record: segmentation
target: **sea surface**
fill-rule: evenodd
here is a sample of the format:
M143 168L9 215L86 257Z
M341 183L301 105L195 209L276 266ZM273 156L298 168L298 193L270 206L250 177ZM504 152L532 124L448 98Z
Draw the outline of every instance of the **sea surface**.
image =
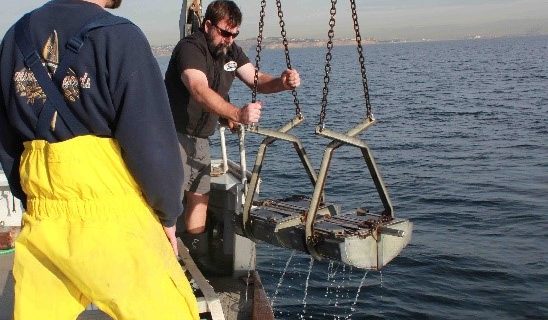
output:
M548 36L435 42L365 45L365 59L373 112L378 123L360 136L371 148L390 194L396 217L411 219L415 226L412 241L402 253L380 272L368 272L329 261L312 261L307 255L262 244L258 246L258 268L277 319L548 319ZM356 47L334 47L325 127L345 132L365 116L365 103ZM325 48L291 49L291 65L300 71L302 82L297 94L306 122L292 132L302 140L315 168L319 167L327 140L313 134L319 117L324 79ZM327 200L341 204L346 211L363 206L374 209L380 206L365 164L357 149L344 146L335 152L326 186ZM276 142L269 149L262 176L261 197L281 197L297 194L311 195L312 188L293 148L286 143ZM295 114L292 94L284 93L258 96L264 104L261 127L278 128ZM278 75L286 64L283 50L265 50L261 58L261 70ZM237 80L230 95L233 103L242 105L252 98L249 90ZM252 167L260 137L247 134L248 167ZM237 155L236 138L230 136L231 154ZM169 57L158 57L164 71ZM218 137L214 136L211 142L218 153ZM250 60L255 61L255 50L249 52Z

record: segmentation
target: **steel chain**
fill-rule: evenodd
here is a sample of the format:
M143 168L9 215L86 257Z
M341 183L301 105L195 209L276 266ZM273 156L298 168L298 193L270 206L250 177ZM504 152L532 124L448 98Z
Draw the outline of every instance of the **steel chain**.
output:
M281 5L281 0L276 0L277 10L278 11L279 23L281 30L281 36L282 36L285 55L287 67L288 69L292 69L290 57L289 53L288 42L285 27L285 23L283 19L283 13ZM295 109L296 115L302 116L296 89L292 89L291 93L292 93L294 99Z
M329 92L328 85L330 81L331 64L333 43L334 33L334 27L336 22L335 18L336 12L336 8L337 0L331 0L330 18L329 23L330 28L328 32L327 52L326 55L324 82L323 93L321 104L321 110L320 115L319 126L324 127L325 123L326 112L327 106L327 97Z
M356 36L357 48L362 77L362 83L364 92L366 107L366 115L368 118L372 118L372 108L370 102L368 84L366 73L365 61L361 39L356 7L355 0L350 0L354 29Z
M255 66L254 84L252 92L252 103L255 103L257 101L258 79L261 58L260 55L262 48L263 35L264 21L266 4L266 0L261 0L261 7L259 23L259 33L257 37L256 55Z

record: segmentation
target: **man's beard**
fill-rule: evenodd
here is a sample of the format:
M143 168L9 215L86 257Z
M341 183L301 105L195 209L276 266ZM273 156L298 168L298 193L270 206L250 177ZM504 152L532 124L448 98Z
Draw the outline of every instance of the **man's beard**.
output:
M228 46L222 43L219 44L215 46L211 40L207 38L207 43L209 50L214 58L218 58L225 57L231 54L231 46Z
M122 0L111 0L104 6L107 8L112 9L116 9L116 8L120 7Z

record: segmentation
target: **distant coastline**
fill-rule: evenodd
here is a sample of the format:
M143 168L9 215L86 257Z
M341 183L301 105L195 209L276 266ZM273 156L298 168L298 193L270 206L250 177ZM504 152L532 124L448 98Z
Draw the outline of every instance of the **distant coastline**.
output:
M322 47L326 47L326 40L312 39L290 39L288 42L288 48L301 48ZM280 38L264 38L262 44L262 49L283 49L283 44ZM153 46L152 51L155 56L170 56L175 45L163 45L161 46ZM245 50L253 49L256 45L258 41L254 38L249 39L239 40L236 43ZM333 46L341 46L356 45L356 40L354 39L333 39ZM381 42L373 38L367 38L361 41L363 45L374 44Z
M489 36L471 35L470 37L463 39L452 39L438 40L430 39L410 40L402 39L380 40L370 37L362 39L362 45L367 45L385 43L394 43L423 42L447 41L473 39L476 40L511 37L534 36L538 35L529 35L497 36ZM289 39L288 44L289 48L303 48L326 47L326 39ZM263 39L262 46L263 49L283 49L283 44L280 38L274 37ZM152 51L155 57L170 56L175 45L170 45L152 46ZM251 39L237 40L238 45L246 51L254 48L257 44L256 38L249 38ZM333 46L345 46L356 45L356 39L333 39Z

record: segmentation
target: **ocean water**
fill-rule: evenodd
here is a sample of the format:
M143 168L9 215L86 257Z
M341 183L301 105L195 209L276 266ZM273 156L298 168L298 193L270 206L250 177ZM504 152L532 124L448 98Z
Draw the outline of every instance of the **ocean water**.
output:
M396 216L413 220L415 228L411 244L381 272L367 272L329 261L313 261L306 255L262 244L258 246L258 268L277 319L548 319L548 36L417 43L380 44L364 46L373 113L378 123L360 136L371 148L390 194ZM365 107L356 47L334 47L325 127L345 132L365 116ZM314 135L314 127L318 123L324 79L325 48L291 49L292 66L300 71L302 83L297 93L306 122L292 132L302 140L314 166L318 169L327 140ZM374 209L380 206L365 164L357 149L342 146L335 154L326 187L327 200L341 204L344 211L363 206ZM281 197L293 194L311 194L312 188L293 148L282 142L276 142L269 148L262 175L261 197ZM293 116L295 108L291 94L258 95L264 105L260 126L277 128ZM267 50L262 53L261 69L277 75L285 66L283 51ZM237 81L231 92L231 101L240 106L252 98L249 90ZM260 137L247 134L248 167L252 166ZM232 156L237 154L236 137L228 137ZM159 57L158 61L164 71L169 57ZM214 135L212 142L216 153L219 144ZM254 50L248 54L254 62Z

